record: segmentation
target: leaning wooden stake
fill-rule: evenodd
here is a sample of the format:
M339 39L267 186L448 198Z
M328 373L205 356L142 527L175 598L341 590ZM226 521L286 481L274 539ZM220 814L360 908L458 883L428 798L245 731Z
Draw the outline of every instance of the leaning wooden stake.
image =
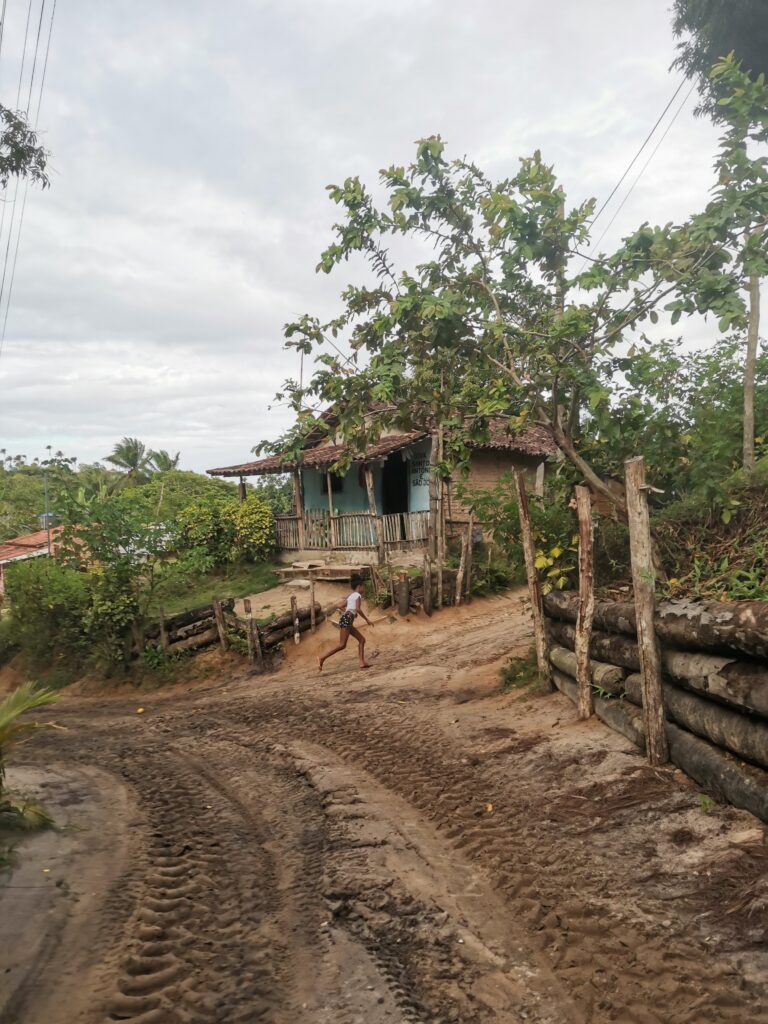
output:
M575 650L577 662L578 702L578 717L585 720L594 714L594 702L591 682L590 645L593 624L595 599L594 594L593 531L591 493L588 487L578 485L575 489L579 532L579 600L575 639Z
M408 616L410 609L410 583L407 572L402 569L399 573L398 598L398 611L401 616Z
M665 715L662 686L660 652L654 626L655 604L655 584L645 468L643 456L625 461L625 480L632 574L637 624L638 643L643 684L643 712L648 760L653 765L664 765L670 758L665 730Z
M249 598L245 598L243 604L246 620L246 635L248 646L248 656L251 664L255 664L260 671L263 670L263 655L257 627L253 620L251 602Z
M315 595L315 578L312 573L310 576L310 626L312 634L316 632L316 618Z
M294 637L294 641L297 646L300 642L300 623L298 611L298 607L296 595L291 595L291 611L293 623Z
M226 652L229 648L229 640L227 636L221 603L218 598L213 598L212 603L221 649Z
M521 534L534 630L538 671L541 678L550 688L554 689L549 658L549 647L544 618L541 588L535 564L535 553L527 495L522 470L515 469L514 474L518 504Z

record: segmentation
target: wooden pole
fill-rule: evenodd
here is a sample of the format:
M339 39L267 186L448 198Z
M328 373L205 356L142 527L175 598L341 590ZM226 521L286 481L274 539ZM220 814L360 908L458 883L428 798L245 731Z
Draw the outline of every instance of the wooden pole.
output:
M428 553L424 558L423 574L424 584L423 608L426 615L432 616L432 581L431 562Z
M294 635L294 641L297 646L300 642L300 622L296 595L291 595L291 611L293 623ZM314 603L312 607L314 608Z
M467 531L467 554L466 577L466 602L469 603L472 597L471 590L472 577L473 543L474 517L472 512L470 512Z
M410 609L410 588L408 575L405 570L401 570L399 574L398 599L398 611L401 616L408 616Z
M263 658L263 654L257 628L253 620L251 602L249 598L245 598L243 604L246 620L246 636L248 644L248 653L249 661L253 664L255 663L260 672L264 668Z
M376 503L372 468L367 463L364 467L364 474L366 486L369 508L374 526L379 565L385 560L385 549L382 523L378 513Z
M429 500L429 508L427 534L429 558L433 560L437 557L437 527L438 505L438 489L439 483L436 471L438 452L438 435L436 431L431 435L428 478Z
M314 573L310 573L310 626L312 634L316 632L316 618L315 595L315 589L316 585Z
M534 630L538 670L541 679L553 690L551 669L549 658L549 646L544 619L541 589L535 563L535 553L528 502L523 474L520 469L515 469L514 474L518 504L521 534Z
M654 626L655 604L655 574L653 559L644 457L636 457L625 462L625 479L632 573L640 660L643 683L643 715L645 727L647 756L651 765L663 765L670 759L665 727L665 714L662 689L660 652Z
M455 605L460 606L462 597L464 577L467 555L467 540L466 535L462 535L461 542L461 548L460 561L456 579L455 594Z
M229 641L226 632L225 624L220 600L217 598L213 598L212 605L215 619L221 648L225 653L229 648Z
M159 616L160 638L160 645L164 654L167 654L169 646L169 641L166 627L165 616L161 607Z
M336 531L336 526L334 514L332 487L332 475L329 469L326 473L326 481L328 498L329 514L329 542L331 549L337 548Z
M245 480L243 476L239 477L238 492L240 504L246 501L246 489Z
M387 552L386 557L389 574L389 581L391 605L394 609L397 603L395 589L394 572L389 552Z
M576 627L575 646L577 665L578 703L578 717L585 720L594 714L594 704L591 680L591 671L589 650L592 632L595 599L594 590L593 533L592 505L590 488L578 485L575 489L579 532L579 601Z
M304 550L306 545L304 515L302 493L300 471L295 469L293 474L294 494L294 503L297 520L298 546L300 550Z

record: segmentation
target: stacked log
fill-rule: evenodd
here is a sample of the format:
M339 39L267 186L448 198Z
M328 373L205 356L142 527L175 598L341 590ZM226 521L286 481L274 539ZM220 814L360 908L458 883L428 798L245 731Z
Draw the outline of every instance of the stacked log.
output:
M656 613L656 626L660 641L667 737L673 762L711 792L768 820L768 602L694 602L686 600L661 602ZM593 685L598 692L594 707L598 717L644 748L642 714L635 709L642 706L642 683L633 604L597 602L594 614L595 627L589 647ZM551 593L545 599L556 686L576 701L575 626L578 599L567 593ZM621 701L601 699L608 694L625 698Z

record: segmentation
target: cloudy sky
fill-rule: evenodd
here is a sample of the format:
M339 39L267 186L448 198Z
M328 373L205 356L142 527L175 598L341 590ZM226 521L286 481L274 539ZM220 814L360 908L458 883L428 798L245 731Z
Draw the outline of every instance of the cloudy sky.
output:
M334 212L323 187L355 173L373 184L380 166L409 161L416 138L440 132L451 155L468 155L496 177L514 172L519 157L538 147L554 163L572 199L606 198L680 81L668 68L674 53L667 0L630 4L607 0L352 0L112 0L58 0L39 125L52 156L52 187L28 194L0 371L0 446L32 458L50 444L87 462L104 457L123 434L182 453L182 466L198 470L245 460L256 441L277 436L288 423L285 411L267 408L283 379L298 373L297 356L282 350L282 324L302 312L333 314L346 275L315 276L317 256L329 238ZM603 243L603 249L644 218L657 223L686 216L706 200L717 136L707 122L693 118L691 96ZM0 100L15 106L28 2L9 0L0 60ZM21 97L25 106L41 1L34 0ZM32 105L34 113L50 10L45 5ZM8 203L0 236L0 259L5 251L12 208Z

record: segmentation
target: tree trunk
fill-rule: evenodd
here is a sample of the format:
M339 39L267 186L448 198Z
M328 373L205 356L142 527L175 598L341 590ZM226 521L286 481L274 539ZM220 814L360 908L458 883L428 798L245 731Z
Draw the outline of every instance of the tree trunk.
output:
M428 544L428 552L430 559L434 560L438 557L437 544L438 491L439 484L436 469L438 454L438 435L435 431L431 436L429 463L429 475L428 479L429 495Z
M535 564L535 554L528 502L522 470L514 469L514 476L516 489L522 541L533 623L538 669L541 679L551 688L552 684L546 628L543 611L541 588Z
M296 469L293 474L294 500L295 513L297 518L297 536L299 549L304 550L306 547L304 514L300 472Z
M681 648L693 648L728 654L730 650L739 651L756 658L768 658L768 602L758 601L718 602L706 601L700 602L684 599L660 602L656 610L655 625L658 639ZM637 635L634 603L596 602L594 621L599 628L633 636ZM552 592L545 597L547 612L554 617L572 622L576 621L577 603L574 596L563 592Z
M644 459L639 457L625 462L625 478L627 509L630 538L631 564L636 613L638 643L643 684L643 710L648 761L652 766L664 765L668 760L668 748L664 727L664 709L659 646L654 627L655 609L655 587Z
M586 486L575 487L579 532L579 601L575 634L575 652L577 667L577 681L579 689L578 714L580 719L588 719L594 712L590 670L590 640L592 631L595 599L594 592L593 527L591 500L591 493Z
M764 821L768 821L768 773L762 769L744 763L721 751L710 743L667 722L665 728L671 760L707 791L737 807L745 809ZM633 712L632 705L617 701L608 701L596 698L595 711L598 718L641 748L645 748L642 717ZM558 689L576 703L577 691L575 682L556 670L552 677Z
M690 731L731 752L764 768L768 767L768 724L760 720L727 708L717 703L688 692L670 683L664 683L664 702L667 716ZM638 705L641 700L641 676L629 675L624 683L624 691L627 699Z
M620 692L626 674L623 669L613 665L596 661L592 661L589 665L589 672L588 683L591 692L592 683L611 693ZM550 660L552 665L560 671L570 676L579 682L579 691L581 687L578 677L579 669L577 657L573 651L563 647L553 647L550 651Z
M763 664L696 652L673 650L662 647L661 656L665 674L689 688L732 706L768 717L768 668ZM590 645L590 654L601 661L636 671L640 670L639 653L636 642L626 636L593 632ZM571 650L575 648L575 629L571 624L550 619L549 632L553 641Z
M755 426L754 421L755 377L759 337L760 305L760 277L756 274L751 274L749 282L750 304L744 380L743 449L743 468L750 473L754 469L755 459Z

